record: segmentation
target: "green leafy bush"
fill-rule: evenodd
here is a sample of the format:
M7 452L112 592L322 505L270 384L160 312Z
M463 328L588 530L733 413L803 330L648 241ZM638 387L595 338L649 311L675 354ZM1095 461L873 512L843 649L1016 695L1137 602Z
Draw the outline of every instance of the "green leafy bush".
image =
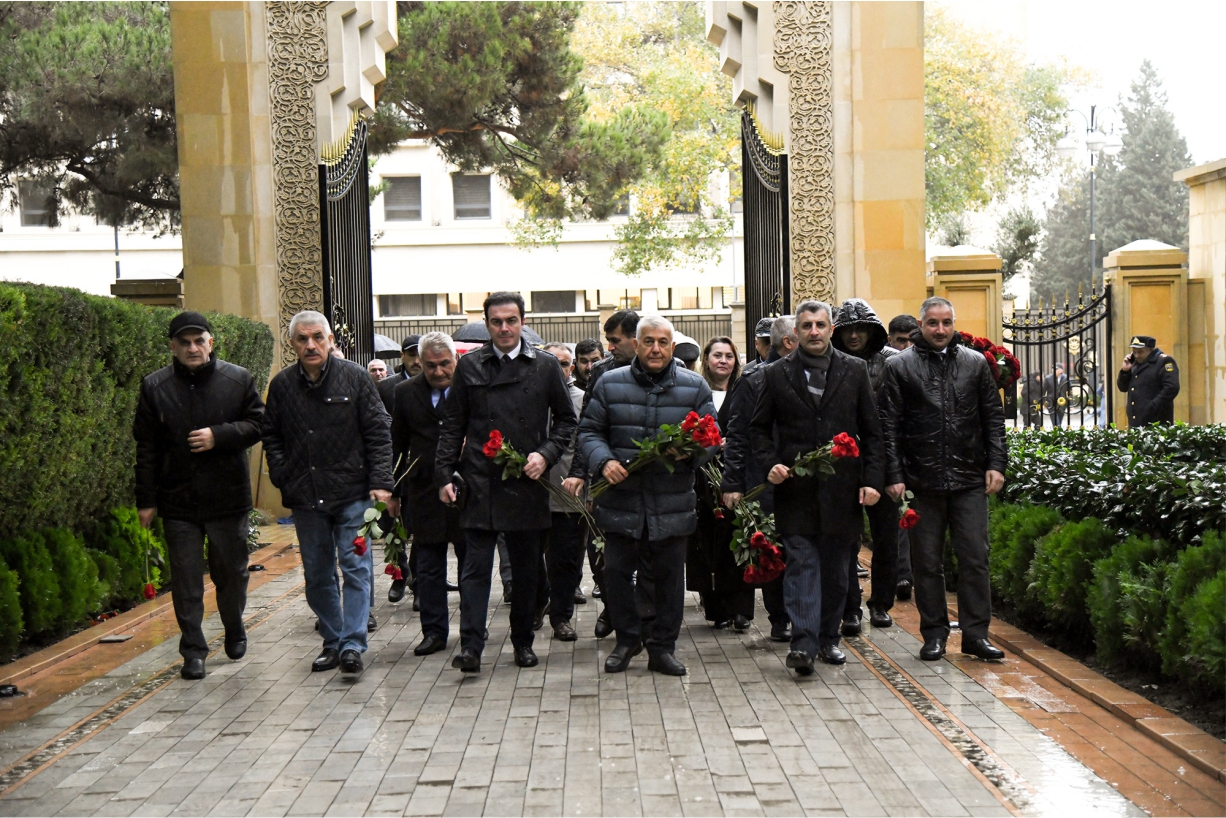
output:
M110 555L92 548L87 548L86 552L94 563L96 568L101 597L98 609L105 609L111 606L112 602L118 601L119 588L122 578L119 561Z
M103 600L103 589L99 583L97 566L90 558L81 540L66 529L46 529L35 536L41 536L57 570L61 596L59 612L56 623L58 629L67 629L79 624L90 612L97 611Z
M1187 651L1180 665L1182 675L1195 680L1204 685L1211 694L1221 695L1226 688L1226 569L1198 586L1193 596L1180 605L1181 612L1187 616Z
M1205 536L1203 546L1185 548L1178 556L1170 571L1169 582L1169 605L1167 610L1165 628L1159 643L1164 673L1194 678L1205 676L1199 664L1199 655L1204 651L1192 649L1190 631L1192 622L1205 617L1199 608L1203 603L1200 590L1203 585L1212 581L1226 569L1226 538L1217 532L1211 532ZM1208 652L1220 655L1224 649L1221 644L1226 638L1226 629L1220 628L1217 632L1217 648ZM1219 686L1223 683L1220 664L1217 679ZM1224 614L1220 612L1216 619L1220 622Z
M0 559L0 662L7 662L17 649L24 627L19 592L19 578L16 572L11 569Z
M1036 542L1063 521L1060 514L1052 509L1041 506L1021 505L1006 520L999 520L994 529L997 540L990 541L989 572L993 589L1001 599L1016 607L1023 616L1033 619L1041 616L1041 610L1029 595L1026 574L1034 557ZM990 535L994 533L990 523Z
M37 635L54 629L60 618L61 606L61 589L57 570L43 537L37 533L25 537L0 542L0 557L20 577L19 596L25 633L29 635Z
M1107 556L1118 541L1117 535L1096 518L1088 518L1078 522L1066 523L1054 529L1036 542L1034 556L1026 575L1027 597L1044 612L1049 622L1056 623L1066 632L1083 642L1093 639L1093 632L1088 620L1086 605L1086 589L1093 576L1094 561Z
M137 510L132 507L116 508L103 520L94 525L86 537L88 547L112 558L118 565L118 580L113 587L113 601L122 604L132 604L142 601L145 582L146 551L152 555L149 563L150 581L159 588L163 577L168 578L165 544L156 533L140 525Z
M1115 547L1110 554L1094 563L1093 578L1087 592L1087 605L1094 630L1098 658L1104 662L1137 661L1149 667L1158 665L1157 651L1149 649L1147 632L1160 630L1152 623L1157 595L1165 593L1166 562L1173 549L1165 541L1133 535Z

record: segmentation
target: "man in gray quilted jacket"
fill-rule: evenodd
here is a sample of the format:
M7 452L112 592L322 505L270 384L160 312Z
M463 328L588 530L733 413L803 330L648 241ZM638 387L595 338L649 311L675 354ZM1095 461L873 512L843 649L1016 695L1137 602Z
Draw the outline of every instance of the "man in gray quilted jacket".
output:
M686 538L696 529L695 469L699 464L686 460L672 462L672 472L659 460L629 475L626 468L639 452L635 442L655 436L662 424L680 424L690 412L716 416L710 389L701 376L682 367L673 358L673 326L660 316L646 316L638 321L635 343L636 356L629 366L607 372L597 382L579 425L579 455L585 459L590 474L601 474L611 487L595 501L594 516L605 537L605 598L617 636L617 646L606 659L605 672L622 672L644 646L632 577L642 555L654 567L656 616L646 637L650 670L676 676L686 675L686 668L673 656L683 617Z

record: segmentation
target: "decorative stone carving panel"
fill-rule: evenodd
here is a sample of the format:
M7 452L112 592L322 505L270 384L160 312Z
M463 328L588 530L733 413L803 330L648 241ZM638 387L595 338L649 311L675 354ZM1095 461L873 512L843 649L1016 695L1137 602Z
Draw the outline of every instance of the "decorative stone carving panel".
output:
M322 310L323 306L315 84L328 76L328 50L325 2L267 2L266 9L274 188L274 211L281 334L280 350L283 366L296 360L285 334L290 318L300 310Z
M834 128L832 50L832 4L828 2L774 2L775 33L774 58L776 68L788 75L790 144L789 161L792 290L794 303L811 297L830 302L835 298L835 259Z

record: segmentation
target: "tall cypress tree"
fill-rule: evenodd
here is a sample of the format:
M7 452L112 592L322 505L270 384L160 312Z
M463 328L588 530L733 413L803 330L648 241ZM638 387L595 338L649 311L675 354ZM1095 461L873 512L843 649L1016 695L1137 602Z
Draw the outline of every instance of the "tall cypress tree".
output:
M1033 296L1049 299L1075 293L1079 284L1088 285L1090 281L1089 254L1089 178L1085 169L1078 167L1069 170L1064 176L1055 202L1046 212L1045 229L1031 287Z

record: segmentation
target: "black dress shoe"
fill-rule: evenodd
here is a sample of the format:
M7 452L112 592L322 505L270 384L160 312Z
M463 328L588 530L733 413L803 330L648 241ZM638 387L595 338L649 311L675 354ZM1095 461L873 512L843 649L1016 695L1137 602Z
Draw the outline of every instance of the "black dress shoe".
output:
M846 655L836 646L827 646L819 648L818 657L823 663L834 665L843 665L846 661Z
M902 580L897 584L896 593L897 599L903 601L910 600L912 596L912 583L908 580Z
M515 663L518 667L525 668L535 667L539 664L539 660L531 647L519 647L514 649L514 659Z
M858 614L853 614L844 618L841 627L841 632L843 636L848 637L859 635L862 631L861 616Z
M685 667L673 654L667 653L663 653L649 656L648 665L648 670L655 672L678 677L686 675L687 671Z
M553 626L553 634L555 639L566 642L572 642L578 639L577 633L571 625L569 621L559 623Z
M324 648L317 658L313 662L311 668L312 672L320 672L334 669L339 666L340 662L339 652L335 649Z
M781 625L772 625L769 637L769 640L773 642L786 643L791 641L792 633L792 624L789 622Z
M869 605L869 622L875 628L887 628L893 625L892 617L885 611Z
M190 680L198 680L205 678L205 664L203 659L197 658L185 658L180 674L183 679Z
M422 640L414 649L414 655L421 656L429 655L446 649L446 640L431 636L426 636Z
M532 628L534 631L539 630L543 627L545 617L549 610L550 606L549 602L547 600L534 614L533 624Z
M921 659L927 661L935 661L940 659L946 654L946 640L942 638L933 638L925 642L919 653Z
M592 590L591 595L593 599L601 599L603 595L602 589L599 584L594 584Z
M466 673L474 673L480 671L480 655L475 649L469 648L463 648L459 654L453 658L452 667L460 670Z
M643 649L641 642L633 646L620 645L616 646L606 659L604 667L606 673L619 673L625 671L628 666L631 659L641 653Z
M583 592L582 587L577 587L573 598L574 604L587 604L587 599Z
M870 576L870 571L866 568L857 564L857 568L856 573L858 578L865 578Z
M594 633L596 638L603 638L611 634L614 629L612 625L607 605L599 616L595 624Z
M418 597L414 593L413 595L411 609L414 612L420 612L420 605Z
M994 646L985 638L974 640L969 640L964 638L962 644L962 653L971 655L981 659L992 661L1002 661L1005 656L1004 652Z
M376 631L378 627L378 623L372 611L368 616L367 631L369 633Z
M314 629L316 632L320 631L320 622L317 618L314 625Z
M228 658L236 661L242 659L245 655L247 648L247 641L245 637L231 642L227 641L224 647L225 652Z
M713 629L722 630L730 628L733 624L733 620L728 619L726 620L721 620L713 622L711 626Z
M460 589L458 585L448 582L446 584L446 589L448 593L459 592Z
M393 580L389 588L387 599L390 603L398 603L402 601L406 592L407 581L402 580Z
M738 632L745 632L750 628L751 624L749 619L743 615L737 614L733 621L733 627Z
M814 665L812 657L805 651L797 650L793 650L788 653L784 664L787 668L795 670L798 675L803 676L813 675L814 669Z
M363 670L363 665L360 653L354 649L347 649L340 654L340 669L343 674L352 675L360 674Z

